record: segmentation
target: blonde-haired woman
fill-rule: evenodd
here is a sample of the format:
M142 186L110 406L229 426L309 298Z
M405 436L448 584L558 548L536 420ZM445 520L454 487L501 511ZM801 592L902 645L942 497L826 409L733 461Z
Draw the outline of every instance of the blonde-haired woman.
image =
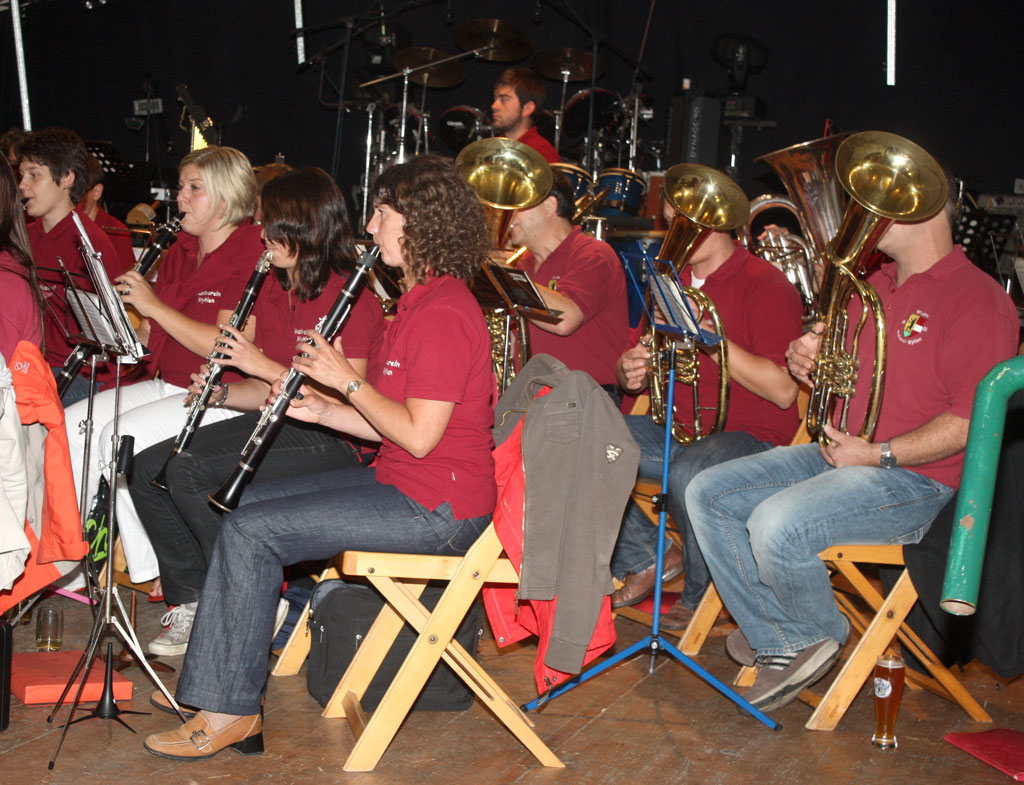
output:
M249 220L255 205L256 182L249 160L240 151L227 147L209 147L186 154L179 166L178 210L183 214L181 234L161 264L155 286L132 270L121 275L114 285L125 303L133 306L144 319L137 333L151 354L147 359L150 378L122 388L118 433L134 437L136 452L178 434L187 414L183 402L191 379L213 347L220 325L228 321L263 250L259 228ZM135 582L150 580L158 574L157 561L122 480L117 490L117 515L129 571ZM85 499L91 501L110 460L114 410L114 390L107 390L95 396L90 464ZM82 492L85 440L76 427L68 429L77 492ZM86 417L87 400L67 408L66 420L73 425ZM203 423L215 422L239 414L226 408L209 408ZM256 325L251 318L244 332L251 339ZM229 372L221 378L228 382L240 378Z

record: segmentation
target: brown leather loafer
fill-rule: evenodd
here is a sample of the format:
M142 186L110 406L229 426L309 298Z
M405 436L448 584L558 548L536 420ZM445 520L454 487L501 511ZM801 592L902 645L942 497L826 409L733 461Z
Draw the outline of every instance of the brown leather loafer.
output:
M684 607L680 598L661 617L659 623L660 628L669 631L682 631L686 629L693 618L695 611Z
M149 703L154 707L162 711L177 715L177 713L162 691L158 689L152 692L149 698ZM181 709L186 718L192 718L199 710L198 708L179 703Z
M616 608L635 605L650 595L654 588L655 580L656 564L652 565L641 572L627 575L623 586L613 593L611 599L611 608ZM679 576L684 570L682 551L673 543L666 551L664 560L662 581L667 582Z
M262 719L260 714L240 717L225 727L215 731L211 729L204 714L200 712L176 730L149 736L144 743L144 747L153 754L170 759L189 760L209 758L226 748L231 747L243 755L263 754Z

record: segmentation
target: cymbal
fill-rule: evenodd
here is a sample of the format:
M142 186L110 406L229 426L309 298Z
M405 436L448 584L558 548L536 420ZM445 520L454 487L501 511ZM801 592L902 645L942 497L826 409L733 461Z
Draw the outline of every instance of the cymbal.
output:
M496 62L511 62L524 59L532 53L532 45L526 32L512 24L496 19L473 19L459 24L455 32L455 39L458 46L466 51L494 45L491 49L480 54L481 59Z
M462 82L465 78L465 72L460 62L453 60L443 64L414 72L409 77L410 81L421 85L426 84L430 87L441 88L452 87ZM394 55L394 67L399 70L418 68L449 57L447 53L430 47L420 46L413 46L401 50Z
M569 71L568 82L586 81L591 79L592 53L586 50L568 47L562 47L540 53L533 58L533 68L543 76L556 81L562 81L563 77L562 70ZM596 70L598 78L605 73L605 67L603 62L599 57L596 62Z

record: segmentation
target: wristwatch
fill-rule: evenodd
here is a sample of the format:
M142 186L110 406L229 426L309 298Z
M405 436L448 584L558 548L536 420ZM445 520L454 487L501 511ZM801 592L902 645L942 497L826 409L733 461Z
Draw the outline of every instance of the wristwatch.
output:
M353 379L347 386L347 395L349 396L359 389L360 386L367 383L367 380L357 379Z
M879 464L882 468L889 469L897 466L897 458L892 452L889 442L883 442L881 445L881 454Z

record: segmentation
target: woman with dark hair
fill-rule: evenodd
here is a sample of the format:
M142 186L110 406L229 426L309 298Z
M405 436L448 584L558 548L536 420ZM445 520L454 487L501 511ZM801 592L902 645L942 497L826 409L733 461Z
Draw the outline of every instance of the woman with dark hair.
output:
M9 166L0 164L0 307L0 353L7 361L11 358L18 341L27 340L45 352L42 321L42 303L37 275L29 241L15 177Z
M222 515L206 501L238 465L239 454L260 417L259 406L267 399L271 383L286 371L298 341L330 308L346 283L356 255L342 195L332 178L319 168L291 171L266 184L263 194L264 219L263 236L267 249L272 251L276 281L266 281L254 309L257 331L252 343L237 329L223 326L229 337L221 337L218 349L227 357L222 362L249 375L244 381L216 386L211 396L212 405L230 407L247 413L240 417L199 427L187 449L172 459L165 474L168 491L150 485L171 454L173 438L137 453L129 490L159 562L164 597L172 609L164 617L165 631L148 645L151 652L161 655L184 655L207 570L221 526ZM281 429L255 474L254 484L296 477L331 467L359 466L373 454L330 428L290 421ZM383 335L383 314L372 293L364 290L341 334L342 348L361 377L372 369ZM191 391L198 393L205 378L197 374ZM329 389L321 388L321 395L333 395Z
M289 411L293 417L381 443L374 467L330 471L249 487L238 510L226 516L216 545L177 690L177 699L199 711L180 729L148 737L144 746L156 755L185 759L209 757L229 745L246 755L262 752L261 696L267 680L267 653L283 566L355 549L432 554L462 554L490 521L496 499L491 433L495 389L490 357L490 340L482 313L466 283L486 257L489 245L482 206L450 160L424 155L382 172L373 189L374 215L368 226L380 248L382 262L400 272L406 285L394 320L385 333L381 366L367 379L352 366L336 341L333 346L312 330L306 332L315 343L293 360L293 367L346 396L347 403L333 401L306 386Z

